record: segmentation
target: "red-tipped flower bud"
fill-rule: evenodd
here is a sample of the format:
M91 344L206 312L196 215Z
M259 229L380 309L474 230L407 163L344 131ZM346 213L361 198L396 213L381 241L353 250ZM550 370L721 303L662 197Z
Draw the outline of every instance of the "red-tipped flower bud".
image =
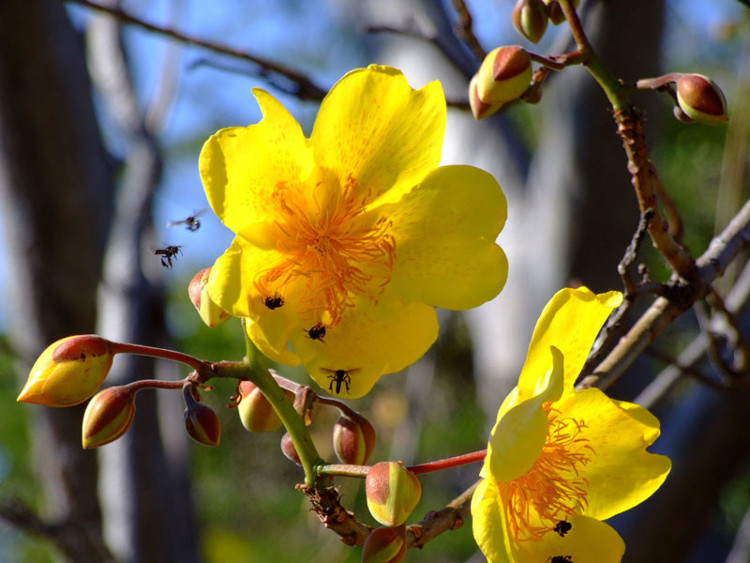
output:
M690 118L704 124L714 125L728 120L727 103L724 94L717 84L711 78L698 74L682 74L676 81L677 99L680 109Z
M404 527L381 527L372 531L363 545L361 563L397 563L404 560L406 551L406 539Z
M493 50L487 55L481 65L477 74L476 86L479 99L486 104L504 104L519 98L528 87L532 76L531 60L529 54L519 45L499 47Z
M193 395L193 388L189 385L183 386L183 396L186 406L184 413L184 421L187 433L192 438L198 443L209 446L218 446L220 441L221 429L220 421L217 414L209 407L201 402L198 402Z
M238 413L242 424L249 432L269 432L274 431L281 427L282 423L272 406L260 390L251 381L241 381L239 385L240 401L238 407ZM283 390L285 395L293 402L294 396L291 391Z
M208 280L211 268L205 268L197 273L191 280L188 287L189 298L197 310L201 319L209 327L215 327L228 319L230 315L213 302L208 295L206 287Z
M286 432L282 437L280 442L280 446L283 453L286 457L298 465L302 465L301 461L297 452L294 446L291 436Z
M333 445L337 456L342 462L347 464L362 465L366 463L373 451L377 437L376 432L372 425L367 419L360 415L353 413L347 416L342 415L333 427Z
M501 108L503 104L485 104L479 97L477 86L477 75L474 75L471 80L469 86L469 98L471 110L475 120L479 120L493 114Z
M30 371L29 379L18 397L17 401L57 407L72 406L83 402L94 395L106 377L112 364L114 355L109 341L95 335L78 335L59 340L49 346L39 357Z
M548 21L547 8L542 0L518 0L513 9L511 16L512 22L517 31L528 40L536 44L543 36L546 30Z
M405 468L401 462L381 462L372 466L368 472L365 480L367 504L372 516L380 523L385 526L399 526L405 522L420 500L421 494L421 485L416 476Z
M136 391L126 386L118 386L105 389L96 394L88 404L84 414L82 425L82 448L90 449L105 445L121 437L131 426L135 412L135 399Z

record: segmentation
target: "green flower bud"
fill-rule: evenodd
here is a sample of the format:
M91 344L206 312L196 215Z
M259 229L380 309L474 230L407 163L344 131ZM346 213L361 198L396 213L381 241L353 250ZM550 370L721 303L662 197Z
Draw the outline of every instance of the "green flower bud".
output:
M724 94L717 84L711 78L698 74L684 74L679 76L676 81L677 99L680 109L691 119L705 124L714 125L728 120L727 103Z
M367 504L372 516L380 523L385 526L399 526L405 522L420 500L421 494L421 485L416 476L405 468L401 462L381 462L372 466L368 472L365 480Z
M406 551L406 543L405 528L401 526L399 527L384 527L378 528L372 531L363 545L361 563L397 563L404 560Z
M84 414L82 425L82 448L87 449L92 449L109 443L121 437L130 427L134 418L135 410L135 399L136 391L126 386L118 386L105 389L96 394L88 404Z
M529 55L522 47L515 45L499 47L491 51L485 58L481 65L477 74L476 86L479 99L486 104L504 104L519 98L528 87L532 76L531 60Z
M342 415L333 427L333 445L337 456L342 462L347 464L362 465L366 463L373 451L377 439L376 431L368 420L359 414L353 414L349 416Z
M64 407L79 404L93 396L106 377L111 367L114 355L112 351L110 342L96 335L79 335L65 338L57 341L45 349L33 366L26 384L18 397L17 401L56 407Z
M298 465L302 465L301 461L297 452L294 446L291 436L287 432L282 436L280 444L281 448L284 455L289 459Z
M209 298L206 287L211 268L205 268L197 273L191 280L188 287L189 298L197 310L201 319L209 327L214 327L226 321L230 316Z
M548 21L547 8L542 0L518 0L513 9L511 16L512 22L517 31L528 40L534 43L538 43L545 33Z
M555 0L543 0L547 4L548 14L549 20L555 25L559 25L565 21L565 16L559 3ZM577 9L579 2L578 0L573 0L572 4L574 9Z
M269 432L274 431L281 427L282 423L272 406L260 390L251 381L241 381L239 385L240 400L238 406L238 412L242 425L250 432ZM289 391L283 390L286 396L293 402L295 396Z
M221 429L221 425L218 416L211 408L195 399L192 386L190 384L183 386L183 395L186 405L186 409L184 412L184 421L187 433L192 438L198 443L209 446L218 446L220 441Z

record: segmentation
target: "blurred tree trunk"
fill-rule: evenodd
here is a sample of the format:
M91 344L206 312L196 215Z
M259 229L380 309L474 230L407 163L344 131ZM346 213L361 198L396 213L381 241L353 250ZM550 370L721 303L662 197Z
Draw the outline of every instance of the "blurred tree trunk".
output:
M2 217L9 248L9 275L14 297L8 301L11 339L19 355L19 378L24 379L35 358L48 344L66 335L93 332L96 324L96 290L101 277L101 264L112 206L113 176L98 131L83 54L82 40L71 27L62 4L56 0L4 0L0 5L0 192L2 199ZM97 561L111 558L102 541L100 507L97 494L97 453L81 450L81 422L83 407L60 409L8 405L8 408L27 408L33 421L34 462L44 493L44 516L50 523L59 525L57 545L74 561Z

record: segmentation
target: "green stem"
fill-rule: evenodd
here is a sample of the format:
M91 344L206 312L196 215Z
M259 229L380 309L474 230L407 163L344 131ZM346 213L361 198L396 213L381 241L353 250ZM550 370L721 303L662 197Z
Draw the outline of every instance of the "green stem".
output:
M315 485L316 467L324 462L318 453L303 419L295 409L269 371L261 354L248 337L243 322L243 332L245 339L247 354L246 362L247 368L247 378L258 387L266 398L270 402L290 436L303 468L305 475L305 485L311 487Z

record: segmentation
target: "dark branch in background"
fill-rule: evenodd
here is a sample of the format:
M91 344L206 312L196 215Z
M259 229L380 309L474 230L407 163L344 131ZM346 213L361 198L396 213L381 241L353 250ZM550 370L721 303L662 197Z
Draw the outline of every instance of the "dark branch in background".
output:
M458 20L454 28L454 35L468 46L478 61L482 61L486 57L486 52L479 42L472 29L472 17L464 1L462 0L452 0L453 6L458 16Z
M750 8L750 0L737 0L738 2L746 7Z
M110 14L123 23L133 25L170 38L179 41L203 48L228 56L252 63L259 67L258 75L268 79L271 74L276 74L286 78L297 87L291 90L284 90L304 100L319 100L323 98L327 91L316 84L309 78L303 74L287 67L242 50L192 37L171 28L158 26L142 20L118 8L105 6L88 0L62 0L62 1L83 6Z

